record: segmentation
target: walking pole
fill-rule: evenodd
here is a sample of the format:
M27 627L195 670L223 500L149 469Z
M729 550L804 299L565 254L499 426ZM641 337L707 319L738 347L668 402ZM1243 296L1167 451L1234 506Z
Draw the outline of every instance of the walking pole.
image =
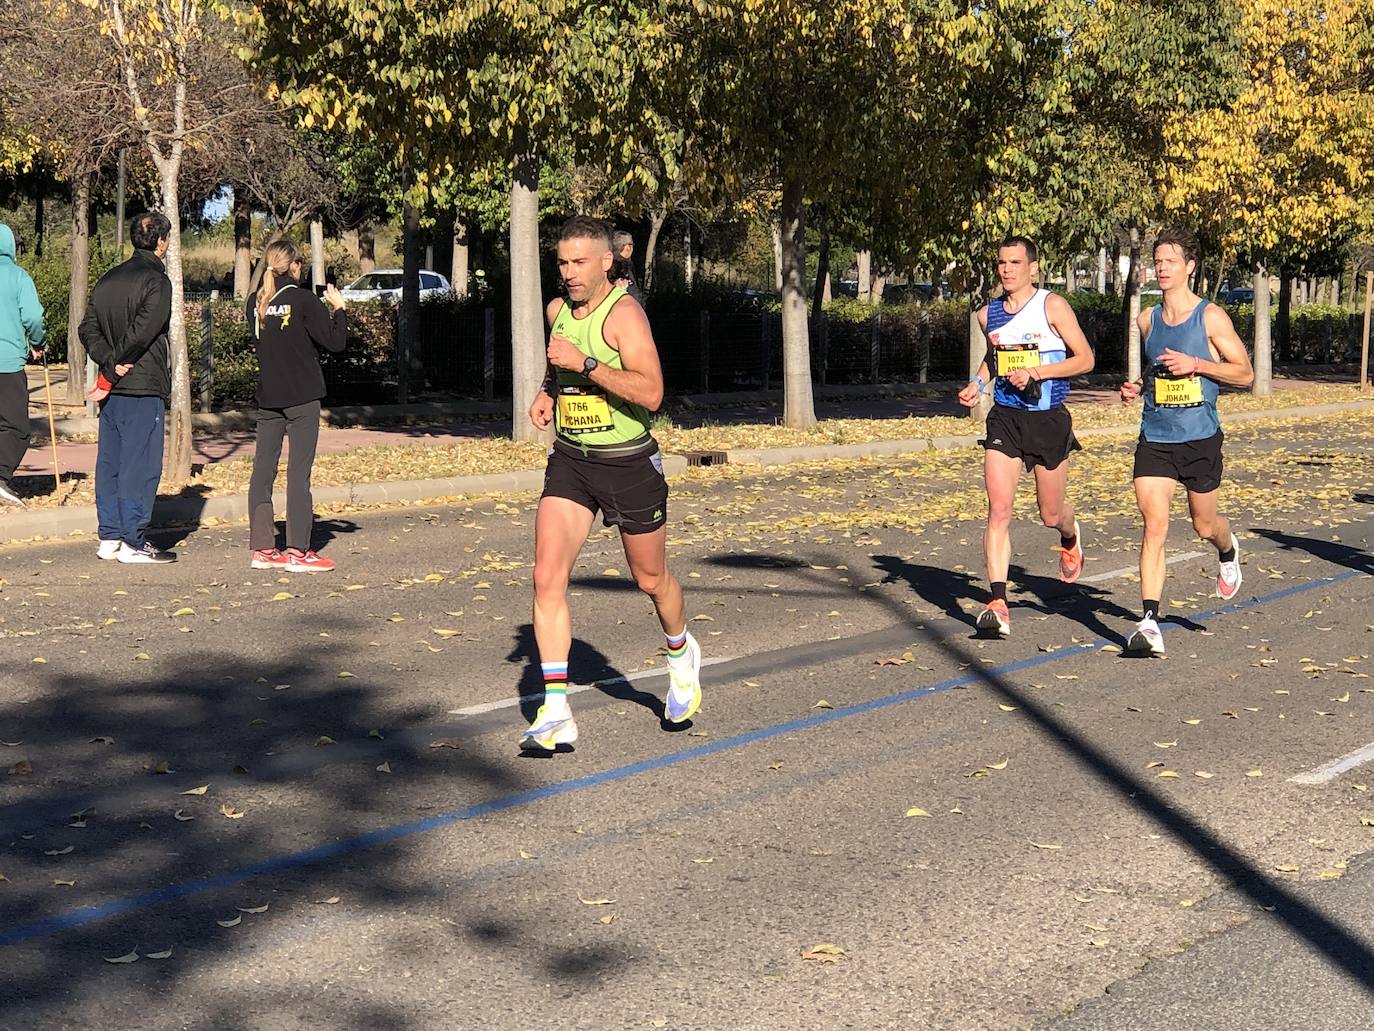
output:
M59 462L56 442L55 425L50 377L48 367L46 348L43 353L42 363L44 372L45 392L50 433L50 442L53 460L53 472L55 484L55 496L59 504L62 500Z

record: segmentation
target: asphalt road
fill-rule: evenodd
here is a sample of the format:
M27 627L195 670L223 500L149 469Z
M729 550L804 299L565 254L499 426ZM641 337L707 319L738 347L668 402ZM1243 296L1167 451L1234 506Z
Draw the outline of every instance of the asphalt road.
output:
M1293 781L1373 742L1371 421L1288 423L1232 433L1224 501L1242 534L1245 591L1231 607L1210 596L1216 562L1175 523L1164 660L1125 659L1117 652L1137 613L1127 441L1098 441L1074 461L1089 566L1075 588L1055 580L1054 534L1023 519L1014 528L1013 638L972 640L971 616L982 603L978 453L756 471L714 468L675 482L671 550L707 660L705 710L675 733L660 724L662 640L610 534L593 535L574 583L576 750L544 759L519 756L520 694L538 687L529 624L532 499L483 499L468 506L332 516L320 529L334 576L281 579L248 569L244 527L206 527L185 537L172 568L97 563L90 542L0 550L0 763L0 807L0 1027L7 1028L1139 1028L1294 1027L1275 997L1308 1001L1336 1028L1365 1026L1374 984L1369 852L1374 834L1374 763Z

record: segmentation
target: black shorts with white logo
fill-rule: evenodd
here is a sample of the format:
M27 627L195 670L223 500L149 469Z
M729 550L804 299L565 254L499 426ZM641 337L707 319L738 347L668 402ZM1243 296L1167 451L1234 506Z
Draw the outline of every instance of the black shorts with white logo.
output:
M979 442L985 449L999 452L1022 461L1027 472L1040 465L1049 470L1055 470L1074 450L1082 450L1074 434L1071 416L1065 407L1059 406L1043 411L1024 410L996 404L988 414L985 439Z
M1174 479L1192 493L1210 493L1220 486L1223 468L1222 449L1225 434L1220 430L1206 439L1177 443L1159 443L1147 441L1142 433L1138 441L1134 461L1133 478L1146 477L1158 477Z
M622 454L604 455L590 449L586 452L557 438L550 451L542 497L564 497L603 515L604 526L618 526L624 534L640 534L653 532L666 524L668 491L658 444L650 437L640 450Z

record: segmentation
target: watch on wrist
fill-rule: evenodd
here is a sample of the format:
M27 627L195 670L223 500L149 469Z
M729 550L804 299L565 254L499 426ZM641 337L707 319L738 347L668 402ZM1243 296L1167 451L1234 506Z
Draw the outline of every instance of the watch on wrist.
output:
M582 374L589 377L592 372L599 366L598 360L593 357L588 356L585 360L582 367Z

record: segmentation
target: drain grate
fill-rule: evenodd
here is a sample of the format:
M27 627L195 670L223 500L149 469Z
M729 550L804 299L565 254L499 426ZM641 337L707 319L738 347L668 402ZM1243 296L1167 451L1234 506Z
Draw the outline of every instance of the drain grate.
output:
M728 464L728 453L724 451L700 451L684 453L690 467L701 467Z

